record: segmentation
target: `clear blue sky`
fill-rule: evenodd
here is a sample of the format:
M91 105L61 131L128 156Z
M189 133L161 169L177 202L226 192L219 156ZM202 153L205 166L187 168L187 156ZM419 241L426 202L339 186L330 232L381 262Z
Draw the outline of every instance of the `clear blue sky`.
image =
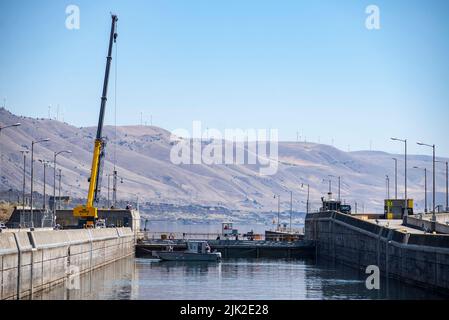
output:
M374 149L401 153L402 145L388 141L391 135L410 139L412 153L427 153L431 151L414 145L415 140L438 144L438 154L449 156L448 130L449 110L449 1L378 1L299 1L225 0L115 1L0 1L0 99L6 98L6 107L14 113L36 117L47 117L48 105L52 105L53 117L58 103L66 121L79 126L96 125L98 115L110 21L109 11L118 13L118 124L140 124L140 111L148 121L151 114L154 124L168 129L191 128L191 120L202 120L205 126L216 128L278 128L281 140L296 140L297 129L310 140L330 144L333 137L336 146L344 150L369 149L370 139ZM371 3L380 7L381 29L374 31L365 29L366 8ZM80 7L80 30L65 29L65 7L74 3ZM106 122L113 123L114 69L112 69Z

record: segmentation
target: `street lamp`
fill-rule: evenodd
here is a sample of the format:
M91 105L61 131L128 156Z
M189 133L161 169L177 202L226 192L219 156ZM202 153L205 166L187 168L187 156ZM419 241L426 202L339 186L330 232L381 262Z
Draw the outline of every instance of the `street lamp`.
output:
M72 153L72 151L70 150L62 150L58 152L54 152L54 162L53 160L54 168L54 172L53 191L53 200L52 223L55 224L56 218L56 168L57 164L56 159L57 161L57 156L62 153Z
M448 161L434 161L440 163L445 163L446 167L446 210L444 211L449 212L449 193L448 182L449 178L448 173Z
M58 195L58 208L60 211L61 207L60 203L61 199L61 183L62 173L62 169L60 168L58 169L59 175L58 174L59 182L59 186L58 190L59 188Z
M310 191L310 187L308 183L307 185L307 195L306 210L306 214L310 213L309 212L309 203ZM301 184L301 189L304 185L305 184Z
M428 205L427 207L427 168L424 168L424 172L425 182L424 180L425 186L425 207L424 211L425 213L429 212L427 210ZM414 166L413 168L417 169L421 169L420 167Z
M406 203L407 203L407 139L390 138L392 139L390 140L402 142L405 144L405 150L404 154L405 162L405 188L404 195ZM405 210L407 215L408 215L408 210Z
M47 138L45 139L38 140L36 141L32 141L31 156L31 186L30 205L30 210L31 228L35 229L34 228L33 209L33 193L34 173L34 144L42 143L43 142L47 142L51 140Z
M108 185L107 200L107 208L110 209L110 180L111 174L107 174L108 180Z
M278 201L278 218L277 221L278 219L277 227L279 231L280 225L280 195L274 195L274 199L275 198L277 197Z
M40 161L43 165L43 170L44 168L43 175L44 173L43 186L43 210L45 213L46 207L46 170L47 166L49 163L48 161L41 159L39 159L39 163Z
M395 164L395 199L397 199L397 163L398 159L396 158L391 158L394 160Z
M22 227L23 225L25 202L25 197L26 179L26 154L30 152L27 150L21 150L20 152L22 153L23 157L23 181L22 200L22 213L21 211L19 226Z
M431 147L433 150L433 186L432 195L433 199L432 212L432 219L435 223L436 219L435 210L435 145L426 144L421 142L417 142L418 145L423 146Z

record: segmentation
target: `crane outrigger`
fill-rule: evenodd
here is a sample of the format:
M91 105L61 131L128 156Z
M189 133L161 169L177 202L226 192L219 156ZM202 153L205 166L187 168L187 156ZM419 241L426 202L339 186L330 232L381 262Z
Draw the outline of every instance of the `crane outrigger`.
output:
M98 210L95 204L98 204L100 191L102 173L106 142L102 135L105 110L107 98L107 93L109 78L110 68L112 57L112 49L113 45L116 41L117 36L116 29L116 24L118 20L117 15L111 15L112 21L106 66L101 103L99 119L96 137L94 145L93 156L90 176L89 181L89 189L86 204L78 206L73 209L73 215L78 218L78 225L84 227L94 227L95 223L98 218Z

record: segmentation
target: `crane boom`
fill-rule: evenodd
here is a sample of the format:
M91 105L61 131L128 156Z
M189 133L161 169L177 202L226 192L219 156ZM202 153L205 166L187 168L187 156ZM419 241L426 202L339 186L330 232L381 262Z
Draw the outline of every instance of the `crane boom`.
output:
M107 97L107 93L109 78L110 68L112 57L112 49L113 45L116 41L117 36L116 29L116 23L118 19L116 15L111 15L112 20L108 51L101 101L100 113L99 118L96 137L94 145L93 155L89 183L89 187L86 205L81 205L74 208L73 213L74 216L79 218L80 224L90 226L92 226L98 217L97 208L93 205L99 201L99 193L101 181L102 165L105 149L105 140L103 139L102 134Z

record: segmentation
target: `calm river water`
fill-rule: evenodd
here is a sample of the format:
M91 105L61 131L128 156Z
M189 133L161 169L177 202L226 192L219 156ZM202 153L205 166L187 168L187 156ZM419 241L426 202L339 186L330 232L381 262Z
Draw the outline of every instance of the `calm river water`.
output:
M426 291L391 280L382 280L380 290L368 290L365 286L365 274L343 266L320 262L316 263L313 259L285 260L252 259L224 260L220 263L172 262L159 262L148 259L130 257L81 276L79 289L68 290L63 284L48 291L37 295L33 299L148 299L155 300L187 299L200 300L269 299L374 299L438 299L445 298Z
M362 272L340 265L308 258L287 260L271 259L250 259L224 260L219 263L189 262L160 262L148 259L130 257L80 276L78 289L68 290L65 285L54 287L50 291L34 295L34 299L149 299L153 300L188 299L198 300L269 299L381 299L436 299L445 298L430 292L395 281L382 279L380 290L368 290L365 285L367 275ZM146 225L149 230L154 232L221 233L221 224L201 225L190 225L161 222L151 222ZM252 230L257 233L262 233L272 225L233 225L242 233Z

